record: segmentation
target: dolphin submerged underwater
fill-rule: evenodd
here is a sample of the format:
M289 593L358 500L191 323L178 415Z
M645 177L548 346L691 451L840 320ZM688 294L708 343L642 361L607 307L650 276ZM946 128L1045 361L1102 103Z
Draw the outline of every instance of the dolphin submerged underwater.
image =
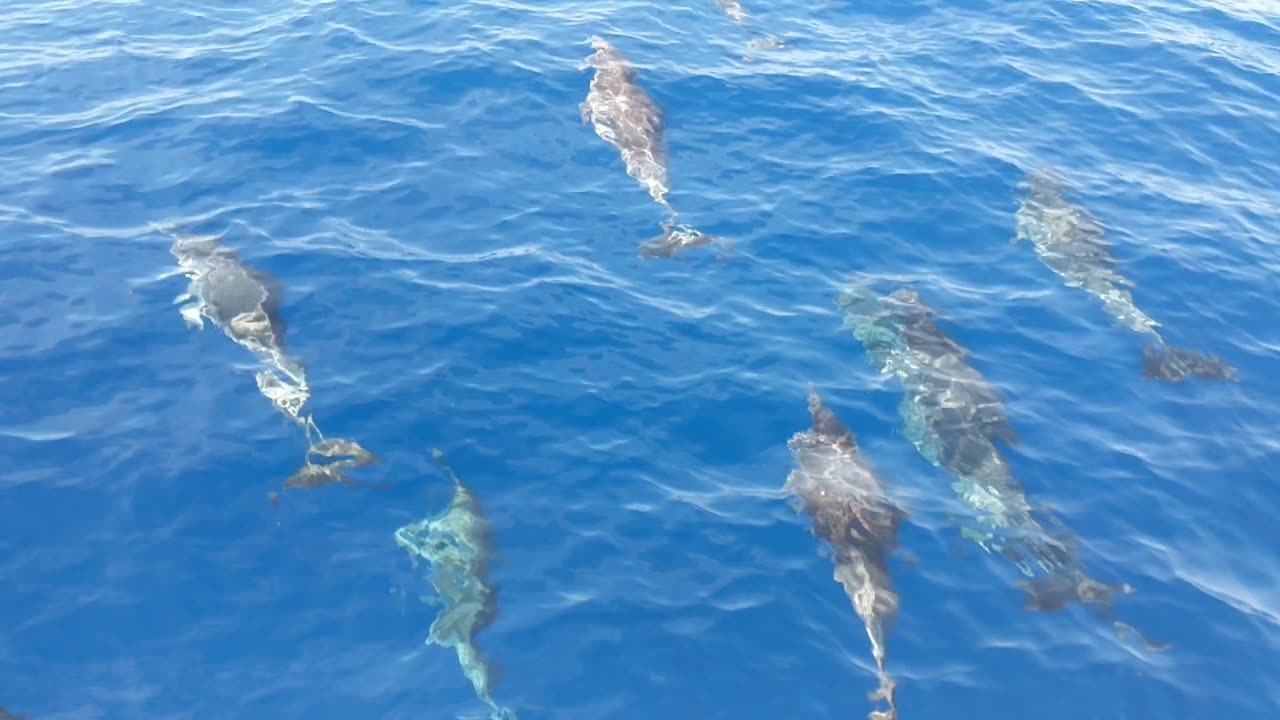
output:
M895 549L898 529L905 513L886 496L882 480L858 447L854 434L824 405L814 386L809 387L808 405L813 427L795 435L787 442L798 467L788 475L785 489L797 498L796 506L812 518L814 535L823 539L831 549L835 568L834 579L842 585L868 635L877 669L879 688L868 696L871 701L886 700L888 709L869 712L869 720L896 720L895 683L885 671L885 634L891 628L899 608L899 598L888 572L887 557Z
M171 228L156 227L174 240L171 251L178 263L178 273L189 278L188 288L174 300L189 326L203 330L205 320L212 322L234 341L257 356L265 367L255 375L259 391L278 410L305 431L308 446L303 466L284 482L284 491L296 488L313 488L334 483L356 485L345 473L344 469L376 463L378 458L351 439L323 437L310 413L302 414L311 394L302 364L289 355L284 345L285 325L280 316L280 299L283 287L279 280L243 264L232 249L220 244L215 236L183 236L175 234ZM270 496L275 503L279 496L273 492Z
M490 526L475 496L461 482L439 449L432 449L433 458L453 482L453 496L446 510L437 516L403 526L395 531L395 542L408 552L415 567L420 559L427 563L429 579L437 593L440 612L430 628L426 643L454 649L464 673L474 688L476 696L491 709L490 720L516 720L515 710L499 706L490 694L498 673L476 646L475 635L494 621L498 614L495 589L489 581L489 566L495 553Z
M882 298L852 282L838 296L835 303L846 312L845 322L881 372L897 377L905 392L898 409L904 423L904 432L922 457L955 477L952 489L985 528L962 528L962 534L989 552L999 552L1030 579L1016 584L1025 591L1023 609L1054 612L1078 601L1100 618L1112 622L1118 636L1138 631L1116 619L1112 607L1114 596L1135 591L1127 583L1105 583L1090 576L1076 552L1073 536L1057 521L1058 533L1049 532L1032 507L997 443L1019 444L998 393L967 360L968 351L933 323L934 311L909 287ZM1142 638L1148 649L1165 649L1167 644Z
M644 258L671 257L681 250L715 243L725 246L719 237L702 233L689 225L676 223L678 215L667 200L667 155L664 138L665 123L662 111L636 80L638 73L625 57L611 43L599 36L591 36L587 41L596 52L585 59L583 68L596 68L587 97L579 106L583 124L591 122L598 136L616 147L619 151L628 173L647 189L652 198L671 214L662 225L663 233L639 245L639 254Z
M1042 263L1062 278L1067 286L1081 288L1101 301L1105 310L1118 324L1155 341L1144 345L1144 365L1141 376L1172 382L1180 382L1189 377L1238 381L1238 371L1220 358L1200 351L1176 348L1168 345L1156 328L1160 325L1136 306L1127 288L1134 284L1116 269L1117 260L1103 237L1103 228L1086 210L1067 201L1060 181L1044 171L1031 176L1019 186L1028 192L1021 200L1016 215L1016 233L1011 242L1016 245L1025 240L1030 242Z

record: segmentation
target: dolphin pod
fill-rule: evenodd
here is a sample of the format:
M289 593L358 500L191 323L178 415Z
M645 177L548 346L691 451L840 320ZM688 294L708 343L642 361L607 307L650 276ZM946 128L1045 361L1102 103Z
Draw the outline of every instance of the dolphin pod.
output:
M602 37L592 36L588 41L596 53L585 59L585 67L596 68L586 100L579 105L583 123L591 122L598 136L616 147L620 153L628 173L647 189L652 198L669 212L670 216L662 225L663 233L640 244L639 253L644 258L672 257L679 250L723 242L716 236L705 234L686 224L676 224L677 214L667 199L667 154L664 137L664 119L662 111L642 87L635 82L638 73L622 53Z
M494 553L490 527L476 498L462 483L438 449L432 449L433 458L453 482L453 496L446 510L437 516L401 527L395 533L396 544L408 552L415 567L419 558L427 563L430 581L439 595L440 613L430 628L426 643L454 649L464 673L472 685L478 698L491 709L491 720L516 720L515 711L496 704L491 693L497 673L475 644L475 635L497 618L496 591L489 582L489 564Z
M881 372L897 377L904 393L898 409L907 437L921 456L953 477L952 489L978 524L960 532L988 552L999 553L1029 579L1018 581L1027 610L1056 611L1078 602L1113 624L1118 634L1134 630L1114 617L1115 597L1135 592L1128 583L1098 581L1085 567L1069 531L1032 506L1001 448L1020 444L999 393L967 359L968 351L934 323L934 312L912 288L882 296L852 284L835 299L848 326ZM883 479L864 455L853 432L828 409L812 385L807 395L811 426L786 442L795 464L783 487L812 522L811 532L830 548L834 573L865 628L879 683L868 699L888 707L870 711L870 720L897 720L896 682L886 670L886 641L901 604L887 566L905 513L886 493ZM307 449L303 466L285 482L284 490L354 483L344 471L379 461L353 439L324 438L306 407L311 395L303 365L285 349L279 281L244 264L214 237L184 237L162 227L174 240L171 252L190 285L177 299L183 319L198 329L208 320L263 362L255 380L261 394L305 433ZM489 524L478 501L436 449L433 458L452 482L453 496L441 514L396 529L393 539L415 562L424 561L441 607L425 643L452 649L477 698L489 708L491 720L515 720L515 710L497 704L492 693L498 671L477 646L476 636L497 619L496 591L488 575L495 550ZM1135 306L1096 220L1066 200L1059 183L1046 175L1034 175L1023 185L1028 191L1017 212L1015 242L1030 240L1041 261L1069 284L1096 296L1116 322L1155 341L1146 347L1144 376L1174 382L1190 377L1238 380L1236 369L1212 355L1169 347L1157 331L1158 324ZM617 149L628 173L669 213L660 235L639 245L642 258L671 257L683 249L723 242L682 223L670 202L663 111L637 82L638 72L608 40L592 35L584 68L595 68L586 98L580 105L583 123L591 122L597 135ZM726 15L741 23L747 16L738 0L716 0ZM16 717L0 708L0 720ZM1151 649L1165 647L1143 638Z
M915 290L907 287L880 298L868 288L854 281L836 297L836 304L846 311L846 323L881 372L897 377L905 393L899 407L905 434L921 456L954 476L953 491L972 510L983 529L967 528L961 532L989 552L998 551L1031 579L1017 583L1025 592L1023 609L1053 612L1078 601L1091 609L1098 617L1113 622L1118 635L1137 631L1116 619L1112 610L1113 596L1134 592L1128 583L1105 583L1090 577L1077 554L1070 533L1059 525L1059 533L1049 532L1034 510L996 442L1018 445L999 394L967 360L968 352L933 322L934 311L922 301ZM1142 638L1149 648L1162 648L1166 645Z
M280 316L281 284L279 280L243 264L231 249L218 243L214 236L183 236L174 233L171 228L158 228L174 240L170 253L177 259L178 271L189 279L187 290L175 298L182 316L190 327L202 329L207 318L231 339L257 356L265 367L255 375L259 391L278 410L304 431L308 445L303 465L284 482L284 490L318 487L333 483L356 485L343 470L377 462L378 458L351 439L324 438L310 413L302 414L311 394L302 364L290 356L284 346L285 325ZM279 496L273 492L270 496L275 503Z
M813 532L830 546L835 567L834 579L842 585L867 632L878 673L879 687L868 698L887 701L888 710L870 712L870 720L896 720L895 683L885 671L885 634L898 613L899 600L888 571L887 556L893 551L903 512L886 496L881 478L860 451L853 433L824 405L816 389L810 386L808 404L812 428L794 435L787 444L799 467L788 475L785 489L798 498L797 506L813 519Z
M1144 367L1141 376L1172 382L1180 382L1189 377L1228 380L1239 380L1236 369L1221 359L1200 351L1175 348L1167 345L1157 330L1159 324L1136 306L1128 289L1133 283L1114 268L1117 262L1110 248L1103 240L1103 228L1087 211L1068 202L1064 196L1062 182L1043 171L1032 175L1020 186L1027 191L1016 213L1016 233L1011 242L1029 241L1043 264L1062 278L1068 286L1081 288L1101 301L1106 312L1119 324L1138 334L1151 337L1155 342L1144 346Z

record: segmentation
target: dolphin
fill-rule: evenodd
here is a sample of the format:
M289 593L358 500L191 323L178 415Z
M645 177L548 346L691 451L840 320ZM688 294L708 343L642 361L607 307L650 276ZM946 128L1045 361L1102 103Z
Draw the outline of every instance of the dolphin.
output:
M8 711L4 708L0 706L0 720L27 720L22 716L17 715Z
M835 299L846 314L845 324L861 342L880 371L898 378L905 392L899 408L907 436L922 457L954 476L953 490L985 529L963 528L961 533L988 551L998 551L1030 579L1016 583L1024 592L1023 609L1053 612L1077 601L1090 608L1098 617L1112 622L1118 635L1135 630L1114 618L1113 596L1135 592L1128 583L1106 583L1090 577L1077 553L1072 535L1057 520L1051 533L1032 506L998 444L1018 445L1018 438L1010 426L1000 395L967 360L967 351L935 324L933 311L911 287L880 298L864 287L851 283ZM1143 638L1149 648L1157 649L1168 646Z
M663 233L640 244L639 253L644 258L669 257L683 249L707 245L721 241L718 237L702 233L687 225L675 223L678 215L667 199L667 154L664 137L665 121L663 112L643 88L636 83L637 71L615 47L602 37L591 36L588 42L596 52L585 59L584 68L596 68L586 99L579 106L583 124L591 122L598 136L619 149L628 174L646 188L652 198L666 209L671 217L661 225Z
M896 720L895 683L885 671L885 633L890 629L898 612L899 600L887 568L887 557L894 549L903 511L886 496L882 480L860 450L852 432L825 406L815 388L810 384L808 402L813 427L795 435L787 442L799 468L791 472L784 488L798 498L797 506L813 519L813 533L829 545L835 567L834 579L842 584L866 630L878 670L879 688L868 696L874 702L885 699L888 709L870 712L870 720Z
M426 643L454 648L464 673L472 685L478 698L489 707L491 720L516 720L515 711L496 704L490 691L496 682L497 669L491 666L475 643L475 635L497 618L496 590L489 582L489 563L495 551L491 536L491 527L474 495L461 482L439 449L432 449L433 458L453 482L453 496L446 510L436 517L403 526L395 532L395 543L407 551L415 567L419 558L427 562L430 581L436 590L442 609L430 628Z
M1016 212L1016 233L1010 241L1015 245L1024 240L1030 242L1042 263L1064 280L1067 286L1081 288L1101 301L1104 309L1118 324L1154 341L1144 346L1144 366L1141 376L1172 382L1180 382L1189 377L1238 381L1238 371L1222 359L1200 351L1176 348L1168 345L1156 329L1161 325L1136 306L1127 288L1134 284L1116 269L1117 259L1103 237L1103 227L1085 210L1066 201L1061 182L1044 171L1031 176L1019 186L1027 191Z
M178 272L189 279L188 289L173 300L188 325L203 330L205 319L217 326L231 339L257 356L265 367L255 375L259 391L279 411L302 428L306 435L308 446L303 466L285 482L285 490L297 487L316 487L333 483L355 485L342 469L375 463L379 459L353 440L337 438L325 439L309 413L302 414L310 394L303 365L288 353L284 344L285 325L280 316L280 303L283 287L279 280L244 264L232 249L220 244L215 236L185 236L174 234L172 228L156 227L174 240L170 253L177 259ZM334 460L317 464L313 458ZM270 497L274 503L279 497L273 492Z

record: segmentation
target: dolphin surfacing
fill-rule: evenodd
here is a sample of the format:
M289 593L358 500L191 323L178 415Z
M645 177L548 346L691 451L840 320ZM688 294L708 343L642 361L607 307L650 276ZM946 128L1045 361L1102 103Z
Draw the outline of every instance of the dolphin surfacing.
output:
M586 58L583 68L595 68L586 99L579 106L583 124L591 122L597 135L618 149L628 174L646 188L652 198L669 212L669 219L662 224L662 233L640 244L639 253L642 258L671 257L681 250L721 242L721 238L703 233L687 225L676 223L678 215L667 199L667 153L664 136L666 119L658 105L636 81L638 73L623 54L601 36L591 36L587 41L596 52Z
M1168 345L1157 330L1160 325L1136 306L1127 288L1134 284L1117 270L1118 261L1103 237L1103 228L1085 209L1072 204L1066 199L1061 181L1042 171L1031 176L1019 186L1027 191L1016 213L1016 233L1011 242L1029 241L1043 264L1062 278L1067 286L1081 288L1102 302L1104 310L1116 323L1153 341L1145 346L1142 377L1178 383L1190 377L1238 381L1238 371L1224 360L1201 351L1177 348Z
M955 477L952 487L959 499L971 509L981 528L961 528L961 534L989 552L999 552L1029 579L1016 584L1024 590L1024 610L1055 611L1077 602L1089 607L1097 617L1113 622L1117 635L1136 630L1116 620L1111 607L1114 596L1134 592L1127 583L1105 583L1090 577L1076 551L1074 538L1055 520L1053 533L1043 523L1041 511L1034 510L998 443L1017 445L1017 436L1011 428L999 393L967 360L968 352L933 321L934 312L912 288L903 288L882 298L857 283L850 283L835 300L846 313L845 324L863 345L880 372L897 377L904 391L898 410L904 422L904 433L922 457ZM1166 645L1143 638L1148 648L1161 649Z
M403 526L395 532L395 542L408 552L414 565L421 559L427 563L429 578L439 597L440 612L430 628L426 643L454 649L464 673L472 685L477 697L491 709L490 720L515 720L516 714L512 709L499 706L490 694L496 681L496 670L482 654L475 641L476 634L494 621L498 615L497 592L489 580L489 565L495 551L491 536L491 527L474 495L461 482L438 449L431 451L436 462L452 481L454 494L446 510L438 516Z
M868 698L873 701L886 700L887 709L871 711L870 720L896 720L895 683L885 671L885 634L892 626L900 604L888 571L887 557L894 550L903 512L886 496L881 478L860 451L853 433L824 405L816 389L810 386L808 404L813 427L792 437L788 443L798 466L788 477L785 488L798 499L797 506L813 519L813 533L829 545L835 566L834 579L843 586L869 637L880 685Z
M303 466L285 482L284 489L312 488L335 483L356 485L342 470L378 462L378 458L351 439L324 438L310 413L303 414L311 395L303 365L287 353L284 342L285 325L280 315L280 302L283 286L278 279L245 265L231 248L221 245L213 236L181 236L166 228L157 227L174 240L171 253L177 261L179 273L189 278L188 288L174 300L189 326L202 330L206 319L220 328L232 340L257 356L265 367L255 375L259 391L279 411L305 431L308 446ZM279 497L273 492L271 497L274 503Z

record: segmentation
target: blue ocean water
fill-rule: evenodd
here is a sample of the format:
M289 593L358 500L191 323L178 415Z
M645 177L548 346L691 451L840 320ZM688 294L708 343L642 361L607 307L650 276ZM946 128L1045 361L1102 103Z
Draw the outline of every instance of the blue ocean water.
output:
M903 605L887 645L902 719L1275 718L1280 704L1280 530L1276 530L1280 324L1280 9L1268 0L743 2L749 18L737 25L712 2L329 1L9 0L0 11L0 288L0 454L0 707L33 720L208 718L450 718L483 713L452 652L423 643L435 611L418 600L430 587L393 540L395 528L441 511L450 491L428 450L441 447L494 523L500 614L478 641L503 672L494 696L525 718L861 718L875 682L867 640L816 539L780 490L793 463L785 441L808 426L805 385L816 384L911 514L898 542L915 560L892 565ZM880 378L831 300L852 273L918 289L1003 397L1022 442L1008 457L1033 502L1053 507L1095 575L1138 589L1115 603L1120 618L1175 647L1159 654L1122 641L1084 608L1026 613L1011 565L958 537L950 477L923 460L902 436L897 381ZM289 348L306 362L316 420L330 435L355 437L383 460L351 474L392 489L329 487L266 499L299 464L305 441L255 390L252 357L213 328L190 330L171 301L185 287L156 223L220 237L248 263L283 280ZM1051 166L1106 229L1139 306L1158 319L1169 342L1217 353L1240 369L1240 383L1142 380L1140 339L1111 323L1093 297L1066 286L1013 237L1018 183L1039 165ZM606 36L641 69L638 81L666 111L672 202L685 222L733 241L733 251L701 248L656 261L636 255L664 215L580 116L591 34ZM782 48L750 47L772 35Z

